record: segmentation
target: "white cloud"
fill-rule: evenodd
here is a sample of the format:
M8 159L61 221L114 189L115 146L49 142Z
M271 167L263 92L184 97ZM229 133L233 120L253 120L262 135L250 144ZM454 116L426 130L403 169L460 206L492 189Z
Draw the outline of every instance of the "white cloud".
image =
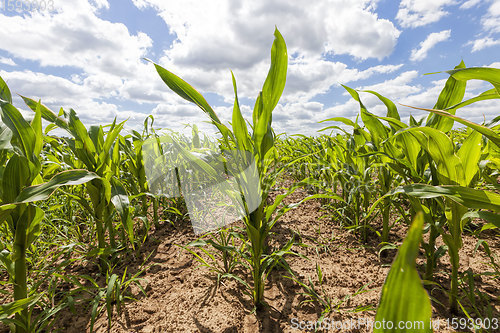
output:
M73 8L65 3L52 14L35 12L30 16L6 16L0 15L0 38L3 42L0 46L15 57L39 62L43 66L73 66L84 70L88 73L108 73L120 76L128 76L140 66L140 60L151 45L151 39L142 32L135 35L130 35L126 26L120 23L113 23L99 19L93 12L93 7L83 1L75 1L75 6L80 8Z
M373 10L376 1L364 0L349 1L345 0L321 1L312 6L307 0L284 1L267 1L237 2L226 0L218 0L214 2L185 1L181 2L176 1L144 0L140 4L148 3L159 10L161 16L177 36L179 41L167 53L170 59L180 64L200 63L213 68L227 68L228 63L239 68L247 68L261 60L272 38L271 33L276 24L286 38L290 49L317 54L328 52L339 54L347 54L362 59L374 57L380 59L390 54L394 48L399 32L390 21L379 18Z
M478 35L477 39L469 41L464 45L472 45L472 52L476 52L489 47L500 45L500 40L496 34L500 34L500 0L487 0L486 3L491 3L486 13L481 17L482 32Z
M254 98L264 81L269 65L269 49L273 40L272 33L276 24L286 40L289 53L298 59L316 59L307 62L306 66L329 67L328 71L338 72L344 64L338 63L327 64L320 55L330 54L346 54L360 60L370 58L381 59L391 54L396 44L399 32L390 21L378 18L374 10L376 1L366 0L349 1L345 0L321 1L312 6L304 0L270 2L262 0L247 2L220 0L214 2L182 1L138 0L133 2L140 8L148 6L155 8L177 38L171 48L167 50L159 62L180 75L202 91L218 92L225 96L232 96L232 90L229 69L233 70L238 81L239 93L242 97Z
M419 44L419 49L412 49L410 59L412 61L421 61L425 59L430 49L431 49L437 44L441 42L445 41L449 39L451 35L451 30L445 30L429 34L425 40Z
M483 30L489 33L490 34L496 33L500 33L500 1L496 0L494 1L493 1L489 8L487 13L482 19Z
M413 28L430 24L438 21L443 17L449 14L444 8L448 6L457 4L455 0L402 0L400 3L398 12L396 18L400 25L405 28Z
M5 57L0 57L0 63L3 64L11 66L16 66L16 64L13 60L13 59Z
M229 70L233 70L237 79L240 98L251 104L262 85L269 67L269 51L273 38L272 31L277 24L286 40L290 57L287 85L280 107L298 111L303 105L305 112L282 113L292 119L310 114L320 107L310 100L336 85L366 79L373 76L397 71L403 65L381 65L362 70L350 68L344 63L326 60L326 56L347 55L358 61L371 58L382 59L390 55L395 48L400 31L388 20L379 18L376 12L377 0L324 0L312 6L307 0L238 2L227 0L217 0L213 2L186 1L132 0L139 9L153 7L168 25L171 33L177 37L176 41L155 60L182 77L203 93L214 92L232 105L234 95ZM8 65L20 58L38 64L41 72L27 71L2 72L12 90L37 99L55 109L72 107L90 124L103 123L115 117L130 117L128 124L140 124L145 114L125 109L112 101L140 103L143 111L150 106L158 125L179 128L181 123L197 121L204 116L202 112L171 92L161 80L151 64L141 61L152 49L153 41L145 33L129 31L125 24L112 22L99 18L100 12L113 7L105 0L75 0L70 2L56 2L54 11L13 16L0 15L0 48L6 51L9 58L0 58L0 62ZM216 107L224 121L230 121L231 106ZM54 67L64 67L65 77L50 75ZM242 103L241 107L247 118L251 118L251 107Z
M500 45L500 40L494 39L490 37L484 37L470 42L466 44L468 45L472 45L472 52L476 52L488 47L491 47L496 45Z
M460 9L469 9L473 7L478 5L481 1L485 1L483 0L466 0L460 7Z

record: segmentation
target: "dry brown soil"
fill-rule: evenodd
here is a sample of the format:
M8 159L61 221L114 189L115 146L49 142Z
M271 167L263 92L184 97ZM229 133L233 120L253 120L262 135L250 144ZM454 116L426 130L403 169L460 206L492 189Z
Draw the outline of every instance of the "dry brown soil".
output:
M196 239L188 222L174 226L165 223L159 230L154 230L140 252L143 257L152 252L148 264L156 264L148 269L142 277L147 296L142 296L136 287L131 289L139 300L125 304L120 315L114 314L110 332L246 332L298 332L297 323L301 321L317 321L322 310L316 303L302 303L306 298L301 295L302 289L294 282L282 276L288 274L282 269L275 270L269 277L265 290L265 298L270 307L254 313L251 299L243 293L244 289L236 280L222 279L217 288L216 274L205 267L201 267L191 254L176 245L184 245ZM336 305L341 299L347 299L325 318L331 321L343 322L347 326L342 330L336 329L331 332L368 332L372 331L361 321L373 320L383 284L396 251L386 251L381 258L378 253L378 237L373 233L366 244L361 243L358 236L340 228L337 221L322 217L320 201L311 200L285 214L273 230L271 245L285 244L292 234L304 246L294 246L293 250L308 257L290 256L287 261L302 281L306 282L310 276L316 282L316 263L320 264L324 277L324 290ZM473 252L477 239L471 236L465 236L461 256L461 273L470 268L475 273L491 270L487 265L489 260L482 251ZM62 312L56 326L63 332L89 332L89 310L76 309L76 313ZM482 276L476 278L475 282L480 291L495 299L500 295L499 283ZM436 282L447 288L449 284L448 274L449 270L448 257L444 256L438 265ZM435 332L453 332L444 328L444 321L451 316L442 305L434 305L433 316L442 321L442 327ZM500 255L500 240L494 232L480 234L488 242L493 252ZM404 237L407 227L398 225L391 232L391 241L399 245ZM97 332L107 332L107 311L103 311L97 321L95 328ZM446 304L447 296L438 286L431 291L434 298ZM288 202L296 202L307 195L304 190L299 190L288 198ZM122 263L132 271L138 267L142 258ZM498 300L491 302L495 317L500 318L500 304ZM363 293L353 296L362 286L366 286ZM418 261L420 266L424 263L422 252ZM248 272L241 271L242 276L248 280ZM349 323L357 324L349 330Z

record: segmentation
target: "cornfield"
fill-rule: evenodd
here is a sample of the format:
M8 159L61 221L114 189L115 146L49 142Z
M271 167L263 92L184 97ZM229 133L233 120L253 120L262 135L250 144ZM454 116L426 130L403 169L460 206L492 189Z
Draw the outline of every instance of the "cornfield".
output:
M244 119L239 105L236 79L233 74L234 100L231 124L224 124L202 95L181 78L156 63L152 63L166 87L200 108L221 134L217 140L205 136L193 125L191 137L155 129L153 115L145 118L143 132L124 130L125 122L86 127L73 109L54 112L37 100L21 96L33 116L28 119L13 105L12 95L4 79L0 78L0 240L0 323L0 331L25 332L65 331L59 322L60 316L85 316L84 329L90 332L105 330L120 331L116 319L154 291L145 277L162 272L149 245L160 240L155 236L162 230L174 231L195 220L201 223L187 240L174 245L216 281L214 293L224 293L226 286L236 285L247 313L261 320L276 310L289 327L290 317L280 312L267 293L277 280L291 282L299 307L311 306L318 324L344 309L350 301L367 291L368 285L359 285L348 298L335 299L326 271L316 259L324 255L335 257L332 240L321 233L321 225L331 223L355 238L358 250L369 248L392 261L376 302L355 308L354 312L368 312L375 322L424 322L418 332L431 332L436 308L443 307L450 318L464 318L468 331L493 332L500 327L500 267L498 241L500 222L500 116L480 125L456 115L458 110L480 101L500 98L500 68L467 68L463 62L447 72L449 77L432 109L423 109L429 116L404 123L395 103L376 91L360 91L343 86L360 107L357 121L341 117L317 120L326 126L314 137L275 134L271 118L285 87L288 59L285 41L276 29L269 72L255 102L251 120ZM290 216L298 206L316 202L323 216L315 222L319 233L310 246L298 231L276 235L284 216ZM478 272L462 266L464 239L472 240L487 259L487 272ZM494 87L477 96L464 100L468 80L484 80ZM370 112L362 102L363 94L375 95L387 110L385 117ZM305 259L310 269L307 277L294 269L294 258ZM373 332L403 331L374 325ZM490 294L481 289L480 281L491 283ZM212 185L232 181L218 193ZM64 136L50 134L56 128L65 132ZM217 227L205 228L210 218ZM104 317L107 327L96 325ZM195 200L201 208L194 212Z

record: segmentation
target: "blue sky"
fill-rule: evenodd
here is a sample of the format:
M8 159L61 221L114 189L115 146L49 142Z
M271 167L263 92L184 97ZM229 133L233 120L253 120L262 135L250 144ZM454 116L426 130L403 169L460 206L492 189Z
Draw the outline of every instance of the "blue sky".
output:
M426 73L451 69L463 59L467 66L500 67L500 0L318 0L313 2L302 0L207 1L131 0L47 0L45 8L27 8L30 1L24 1L22 10L12 10L7 0L0 2L0 74L14 92L37 99L54 110L74 108L87 125L110 123L115 116L120 120L128 119L128 128L140 129L146 116L153 113L158 127L184 130L186 124L199 124L208 119L200 110L172 94L158 76L151 64L142 59L149 58L184 78L202 93L224 121L230 121L233 99L230 70L235 73L244 116L250 120L254 101L267 73L274 28L278 27L286 40L290 57L287 82L283 96L273 115L276 132L313 134L324 125L317 121L336 116L355 118L360 107L348 97L340 83L359 89L372 89L399 103L432 108L448 74L422 75ZM458 115L479 122L498 116L498 103L492 100L459 110ZM370 94L362 94L363 103L374 113L384 114L385 108ZM472 96L490 88L486 83L470 81L466 95ZM418 118L425 114L400 106L400 112L404 119L411 114ZM14 103L21 109L26 109L18 98ZM201 128L211 132L211 125L202 124Z

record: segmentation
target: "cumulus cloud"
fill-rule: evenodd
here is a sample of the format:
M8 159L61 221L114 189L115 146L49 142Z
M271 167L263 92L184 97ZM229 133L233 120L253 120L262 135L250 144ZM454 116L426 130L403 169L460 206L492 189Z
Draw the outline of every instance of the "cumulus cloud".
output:
M179 39L166 54L175 62L184 64L200 63L213 68L227 68L228 64L241 68L248 68L262 59L262 55L271 39L270 33L276 24L287 38L288 45L293 49L316 54L326 52L351 55L361 59L386 57L391 53L395 45L399 32L389 20L379 18L374 11L376 1L364 0L349 1L345 0L321 1L312 6L306 0L284 1L266 1L238 2L226 0L219 0L212 2L201 2L192 0L180 2L176 1L144 0L135 2L141 9L147 4L159 10L161 16Z
M496 0L494 0L488 9L487 14L483 17L481 21L483 26L483 30L491 34L498 33L500 33L500 1Z
M488 0L483 3L488 3L490 4L487 11L481 18L481 22L482 30L480 34L478 34L476 39L470 41L465 45L472 45L472 52L476 52L484 49L490 47L500 45L500 39L498 39L498 34L500 34L500 0Z
M16 66L16 64L13 60L13 59L5 57L0 57L0 64L3 64L11 66Z
M119 76L128 76L140 66L140 60L152 44L151 40L144 32L132 36L125 25L121 23L114 23L98 18L95 13L96 8L86 1L82 0L75 0L70 3L58 2L54 13L34 12L27 16L8 16L0 15L0 38L2 42L0 47L17 58L26 59L38 62L43 66L70 66L82 69L89 73L108 73ZM105 5L104 1L96 1L101 6Z
M141 0L134 2L139 9L149 6L156 9L169 27L171 33L178 37L170 49L166 50L159 62L176 72L181 73L183 77L201 90L220 93L226 96L232 94L229 67L235 73L239 86L239 92L242 97L254 98L261 86L269 67L269 48L273 40L273 30L276 24L286 40L289 53L295 59L317 59L316 67L329 67L329 73L337 73L343 64L328 64L321 62L325 55L348 55L360 60L371 58L381 59L390 55L395 47L400 32L389 20L379 18L375 11L377 1L365 0L348 1L344 0L321 1L312 6L304 0L270 2L262 0L247 2L238 2L226 0L219 0L212 2L186 1ZM312 63L306 60L304 66L308 66Z
M413 28L430 24L438 21L443 17L449 14L445 9L446 6L455 5L457 1L453 0L402 0L400 3L398 12L396 18L400 25L405 28Z
M451 35L451 30L445 30L429 34L425 40L419 44L419 48L411 50L410 61L421 61L425 59L430 49L431 49L437 44L441 42L445 41L449 39Z
M472 45L472 52L476 52L488 47L497 46L495 45L500 45L500 40L494 39L490 37L484 37L467 43L468 45Z

